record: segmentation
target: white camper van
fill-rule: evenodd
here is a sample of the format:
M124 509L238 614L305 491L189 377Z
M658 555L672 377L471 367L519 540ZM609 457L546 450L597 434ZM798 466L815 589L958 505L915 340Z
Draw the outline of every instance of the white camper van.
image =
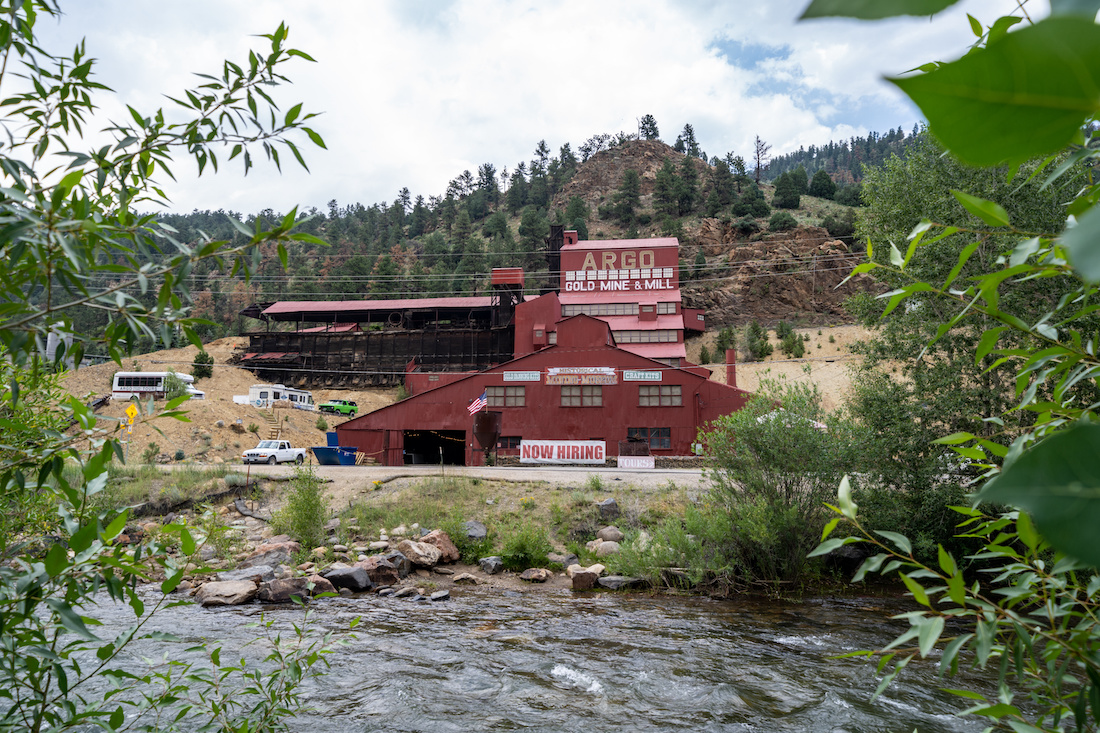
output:
M115 373L112 386L112 399L120 399L125 400L133 398L141 399L151 396L156 399L164 398L165 394L164 379L170 372L127 372L121 371ZM190 399L205 399L205 393L193 387L194 377L187 374L176 373L177 377L184 382Z

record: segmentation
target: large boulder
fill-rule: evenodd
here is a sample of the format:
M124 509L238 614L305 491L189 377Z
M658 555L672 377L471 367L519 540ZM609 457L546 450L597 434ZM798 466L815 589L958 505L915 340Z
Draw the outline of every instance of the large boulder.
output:
M258 585L250 580L237 580L235 581L215 581L206 583L201 586L194 596L197 602L203 607L240 605L252 601L258 594Z
M464 529L469 540L476 541L480 541L486 539L487 535L487 529L485 525L480 522L471 520L464 523Z
M548 563L561 565L563 568L567 568L572 565L578 563L579 559L576 554L572 553L565 554L553 553L549 553L547 557Z
M275 579L275 568L268 565L258 565L230 571L218 572L217 577L218 581L225 582L229 581L250 580L257 584Z
M489 575L493 575L502 572L503 568L503 559L499 556L491 556L489 557L481 558L479 561L479 565L482 571Z
M621 542L625 536L616 526L606 526L599 530L596 535L600 540L616 542Z
M307 579L312 586L310 590L310 594L315 596L324 593L337 593L336 588L330 581L319 575L310 575Z
M552 572L543 568L529 568L520 575L520 579L529 582L540 583L544 583L551 579L553 576Z
M259 586L258 597L261 602L270 603L285 603L290 602L292 597L297 597L302 600L306 600L309 596L309 580L305 577L288 578L278 579L263 583Z
M457 562L461 557L461 555L454 543L446 533L438 529L430 532L422 537L420 541L437 547L441 553L440 562L449 563Z
M292 541L278 542L268 542L256 547L253 553L240 564L241 569L263 565L268 565L273 567L279 565L292 565L294 555L300 551L300 544Z
M605 521L609 521L619 516L620 510L616 500L613 498L609 498L597 503L597 508L601 519Z
M343 568L335 568L323 573L323 577L337 588L346 588L354 592L361 592L369 590L374 586L367 569L357 566Z
M409 559L409 561L415 565L423 567L430 567L439 562L442 556L442 551L434 545L422 542L418 542L406 539L401 541L397 546L398 551Z
M587 568L574 566L571 576L573 590L589 590L594 588L599 578L599 574Z
M618 554L621 548L618 542L608 541L602 541L596 549L595 552L596 557L601 558Z
M616 576L608 576L599 578L597 582L602 587L612 590L618 590L635 587L642 585L644 581L640 578L614 575Z
M356 567L361 568L366 571L372 584L376 586L390 586L396 584L399 580L400 576L398 571L394 564L382 557L377 555L368 557L364 560L356 563Z
M401 578L405 578L412 570L412 564L407 556L398 551L394 551L383 555L383 559L393 564Z

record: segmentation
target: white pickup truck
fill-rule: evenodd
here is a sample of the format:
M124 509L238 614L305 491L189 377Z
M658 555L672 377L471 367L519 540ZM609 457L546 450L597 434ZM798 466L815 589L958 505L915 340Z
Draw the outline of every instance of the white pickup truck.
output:
M255 448L245 451L242 456L244 463L266 463L270 465L286 462L293 462L299 465L305 461L306 448L293 448L288 440L263 440Z

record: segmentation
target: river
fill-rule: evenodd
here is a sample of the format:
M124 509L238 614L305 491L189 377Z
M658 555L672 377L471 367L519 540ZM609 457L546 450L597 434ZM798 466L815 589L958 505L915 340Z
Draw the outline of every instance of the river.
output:
M961 701L939 688L967 686L967 682L939 680L934 662L913 662L896 685L874 703L874 664L831 656L887 644L903 625L888 616L910 608L894 598L818 598L796 603L757 600L717 601L708 599L602 593L581 595L470 588L455 591L450 601L429 604L374 596L317 600L311 619L318 629L343 631L357 615L362 621L354 637L332 655L329 674L304 686L312 711L291 723L301 731L591 731L979 731L981 723L953 718L948 711L962 707ZM302 618L300 608L249 606L213 610L186 605L162 611L156 624L190 641L219 637L232 649L257 633L245 625L263 615L285 629ZM108 627L127 620L122 611L105 610Z

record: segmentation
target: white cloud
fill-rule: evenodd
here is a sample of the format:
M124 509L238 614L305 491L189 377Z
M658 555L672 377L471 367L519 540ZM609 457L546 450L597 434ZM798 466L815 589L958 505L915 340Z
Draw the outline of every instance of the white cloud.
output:
M882 78L928 60L958 56L968 41L966 20L959 9L932 23L916 19L867 24L836 21L794 22L804 3L793 0L756 4L659 0L542 3L484 0L305 3L289 1L198 0L149 3L105 0L71 4L60 26L40 29L63 50L85 34L91 54L100 59L100 80L115 88L117 97L100 99L105 114L117 119L127 102L145 111L167 103L163 95L196 83L191 71L218 72L222 58L241 59L264 42L249 35L272 31L283 18L291 28L290 43L312 54L319 63L296 62L287 68L295 86L280 92L279 100L304 100L308 109L325 112L315 123L329 149L305 151L313 175L304 175L286 155L282 175L263 165L243 180L233 164L222 175L195 180L191 163L180 163L177 183L165 182L177 209L222 208L250 212L269 207L282 211L297 203L322 208L332 198L343 204L391 201L403 185L424 196L442 194L448 180L485 162L512 169L519 160L530 160L538 140L545 139L554 154L564 142L578 145L593 134L635 129L637 117L654 114L665 140L672 142L685 123L691 123L703 148L713 156L732 150L747 157L754 135L765 137L777 153L885 127L868 120L911 126L916 114ZM729 41L786 50L786 55L743 68L723 57L714 44ZM1015 5L1008 0L984 0L965 7L985 22Z

